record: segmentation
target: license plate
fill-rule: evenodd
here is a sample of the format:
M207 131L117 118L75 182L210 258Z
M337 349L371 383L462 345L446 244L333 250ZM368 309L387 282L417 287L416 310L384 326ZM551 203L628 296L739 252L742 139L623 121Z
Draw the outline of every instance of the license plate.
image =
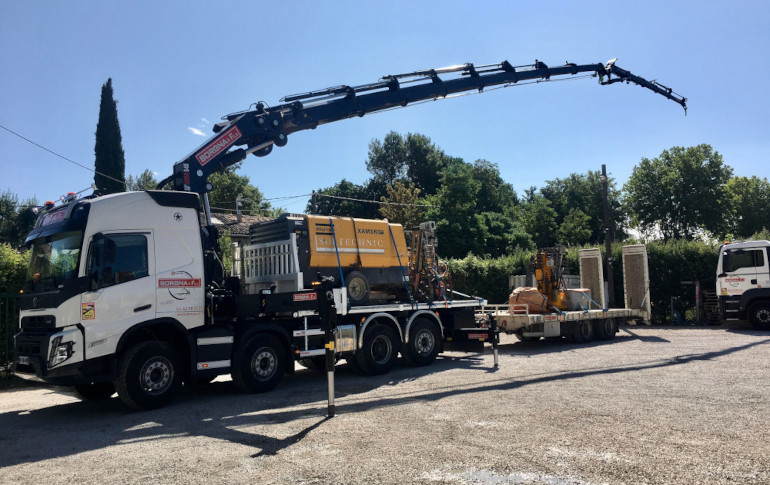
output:
M18 361L17 359L18 364L23 365L29 365L30 363L30 357L28 356L18 356Z

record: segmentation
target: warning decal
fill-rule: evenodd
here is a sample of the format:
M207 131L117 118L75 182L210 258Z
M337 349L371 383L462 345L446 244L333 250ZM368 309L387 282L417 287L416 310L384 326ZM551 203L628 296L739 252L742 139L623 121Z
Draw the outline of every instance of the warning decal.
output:
M82 320L91 320L95 319L95 303L82 303Z

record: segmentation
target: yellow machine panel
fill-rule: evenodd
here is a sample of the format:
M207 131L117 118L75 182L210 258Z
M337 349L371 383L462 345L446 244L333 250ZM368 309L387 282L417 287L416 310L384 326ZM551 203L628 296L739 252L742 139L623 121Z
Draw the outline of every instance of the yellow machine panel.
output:
M400 224L392 224L387 221L307 215L310 260L309 267L316 268L338 267L337 255L339 254L339 265L343 267L359 266L363 268L390 268L408 264L408 255L403 228Z

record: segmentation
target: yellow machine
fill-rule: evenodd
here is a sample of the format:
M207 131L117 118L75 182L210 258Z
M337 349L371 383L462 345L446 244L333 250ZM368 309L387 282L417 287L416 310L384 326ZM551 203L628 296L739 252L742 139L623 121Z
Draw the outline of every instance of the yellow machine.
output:
M386 221L376 220L307 215L306 220L309 239L309 257L308 268L335 268L339 266L345 269L354 268L358 269L371 268L397 268L408 263L408 256L403 227L399 224L393 224Z
M538 291L547 298L548 302L561 310L566 310L568 306L568 297L562 277L565 263L564 258L567 250L562 246L557 247L540 249L534 257L532 264L534 271L534 277Z

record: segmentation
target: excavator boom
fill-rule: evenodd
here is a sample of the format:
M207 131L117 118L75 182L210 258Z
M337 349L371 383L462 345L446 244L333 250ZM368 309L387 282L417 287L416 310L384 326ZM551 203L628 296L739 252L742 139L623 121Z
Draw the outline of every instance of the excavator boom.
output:
M616 66L614 59L605 64L591 64L581 65L570 63L552 68L537 60L534 64L514 67L507 61L497 64L477 66L471 63L437 69L431 69L381 77L380 81L358 86L339 86L283 97L279 105L272 107L257 102L255 109L227 115L224 122L215 125L215 135L189 155L174 165L174 174L158 184L160 188L172 182L174 190L206 193L212 188L207 179L210 174L224 169L245 159L248 154L263 156L269 154L274 146L285 146L290 134L329 123L408 105L416 102L441 99L457 94L483 90L488 87L510 85L525 81L546 81L554 77L589 73L598 77L602 85L623 81L647 88L681 105L686 111L686 99L659 83L644 79Z

